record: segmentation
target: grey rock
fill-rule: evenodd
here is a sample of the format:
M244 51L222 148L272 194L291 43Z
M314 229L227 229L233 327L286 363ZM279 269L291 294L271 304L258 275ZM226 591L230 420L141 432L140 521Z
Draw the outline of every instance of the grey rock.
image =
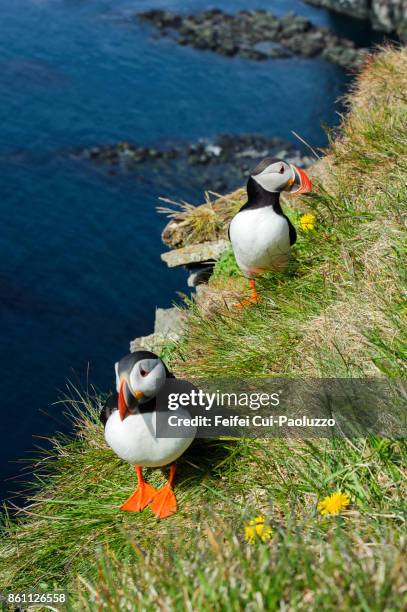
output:
M220 256L230 245L229 241L221 239L216 241L204 242L203 243L190 245L161 254L161 258L170 268L188 264L217 260Z
M371 2L368 0L304 0L309 4L322 7L327 8L336 12L363 19L368 19L370 10L369 6Z
M376 29L382 30L389 33L395 32L403 41L407 41L407 0L372 0L371 7L371 18L373 25Z
M407 0L304 0L310 4L322 7L357 18L369 20L372 24L374 28L389 33L396 33L403 41L407 41Z
M163 347L165 342L165 338L157 335L153 333L147 336L136 338L130 342L130 351L131 353L135 352L140 349L143 349L151 351L155 353L160 353Z
M290 13L280 19L268 11L261 10L241 11L236 14L228 14L220 10L212 10L183 16L174 14L172 20L167 11L154 10L139 13L138 18L155 26L163 36L172 35L179 44L186 45L203 50L209 50L225 56L236 56L257 61L262 61L275 57L290 57L292 53L308 57L320 56L324 49L333 47L356 48L352 41L339 37L327 29L316 26L303 17ZM336 61L337 54L326 55L329 60ZM347 57L349 63L354 56L350 53ZM344 57L340 57L341 65L345 66Z
M134 352L139 349L143 348L159 354L168 341L178 341L183 332L186 316L185 312L177 308L173 307L168 309L157 308L155 320L154 333L143 337L136 338L130 342L130 352Z
M357 67L363 60L366 54L363 50L351 49L346 49L339 47L333 47L324 50L322 54L323 58L329 61L332 61L344 67L354 66Z
M272 41L262 41L253 45L253 50L260 53L265 55L266 57L275 58L286 58L292 55L289 51L280 44Z
M160 334L164 336L178 337L182 334L185 321L185 312L175 307L165 309L161 308L156 308L154 331L155 334Z

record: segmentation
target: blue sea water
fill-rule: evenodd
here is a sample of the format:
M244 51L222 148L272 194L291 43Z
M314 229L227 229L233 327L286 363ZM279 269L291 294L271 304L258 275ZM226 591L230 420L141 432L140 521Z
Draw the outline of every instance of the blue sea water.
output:
M240 59L231 59L175 45L171 40L157 38L152 30L133 19L134 12L156 7L185 11L217 6L204 0L169 1L157 0L0 0L0 301L2 346L1 357L1 397L0 498L20 488L12 478L20 470L15 460L33 455L34 435L43 437L65 427L60 404L52 405L66 388L67 378L83 387L89 383L104 391L113 387L113 363L127 352L130 338L151 332L155 306L168 307L177 299L176 291L187 291L185 271L169 271L160 260L160 233L166 220L155 213L159 195L200 203L206 185L188 174L159 176L149 168L136 175L114 176L68 154L75 148L127 140L142 144L158 144L170 141L191 141L224 133L257 133L292 140L293 129L315 147L327 143L321 124L336 125L341 107L336 101L345 90L350 78L338 67L322 61L297 58L258 63ZM319 11L297 0L232 0L226 4L229 11L251 8L267 8L281 15L292 9L363 44L371 40L371 31L363 24Z

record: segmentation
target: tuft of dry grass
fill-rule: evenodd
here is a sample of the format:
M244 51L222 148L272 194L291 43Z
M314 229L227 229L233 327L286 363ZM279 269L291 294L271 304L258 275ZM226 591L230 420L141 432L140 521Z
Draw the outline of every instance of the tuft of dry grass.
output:
M171 206L158 206L157 211L168 216L170 221L163 232L163 241L171 247L178 247L227 237L227 229L231 219L243 204L245 200L245 190L241 189L230 194L222 196L213 192L205 192L205 204L197 206L192 205L186 202L177 202L164 198L160 199Z

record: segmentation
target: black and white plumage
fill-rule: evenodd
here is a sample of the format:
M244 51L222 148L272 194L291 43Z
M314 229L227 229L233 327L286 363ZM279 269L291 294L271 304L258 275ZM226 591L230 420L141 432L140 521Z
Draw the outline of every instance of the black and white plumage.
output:
M159 492L143 481L141 467L159 467L171 464L182 455L192 442L195 437L156 437L157 397L160 391L164 391L167 380L174 377L169 371L161 359L149 351L141 350L126 356L115 364L117 396L111 396L101 411L100 418L104 425L106 442L119 458L135 466L138 479L138 488L122 507L123 510L138 511L150 504L158 517L164 518L176 510L176 505L171 486L175 472L175 467L171 467L169 483ZM187 411L179 408L176 415L182 418L190 416ZM164 498L165 503L161 504L160 495Z
M275 271L280 272L285 270L289 262L291 247L296 242L296 232L294 227L282 210L280 202L280 195L284 190L296 194L306 193L312 189L310 180L304 171L291 164L279 159L269 157L264 159L255 169L249 178L247 185L248 201L232 219L229 229L229 236L237 263L243 274L252 281L251 286L253 290L251 301L256 301L257 297L254 287L254 278L260 274L269 271Z
M145 360L144 368L150 367L149 362L153 359L153 367L156 360L158 365L158 357L152 352L145 350L140 350L128 354L115 364L116 384L116 388L117 394L120 394L120 381L122 380L126 383L123 391L128 407L130 413L137 410L141 412L152 411L156 409L156 392L150 399L145 395L137 401L134 397L130 389L130 384L132 386L145 388L146 380L137 385L137 370L134 369L137 363L142 367ZM113 412L118 409L118 396L113 394L107 400L100 413L100 419L105 427L108 419ZM164 369L166 379L174 377L163 362L159 359ZM163 379L161 366L156 373L160 372L159 380ZM158 392L161 388L161 384L155 384L153 389L157 388Z

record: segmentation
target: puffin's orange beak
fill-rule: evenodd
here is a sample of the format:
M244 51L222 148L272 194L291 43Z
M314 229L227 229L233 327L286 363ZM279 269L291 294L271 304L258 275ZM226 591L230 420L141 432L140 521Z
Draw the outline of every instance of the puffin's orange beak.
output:
M129 387L124 379L121 383L119 393L118 404L119 414L122 421L131 414L129 407L129 402L131 402L131 393ZM141 391L136 391L133 395L138 402L145 394Z
M305 193L312 192L312 185L311 181L305 171L293 165L294 171L296 176L291 193L295 195L299 195Z
M118 408L121 421L123 421L129 414L128 406L126 400L125 395L125 391L124 393L126 382L122 381L120 386L118 402Z

